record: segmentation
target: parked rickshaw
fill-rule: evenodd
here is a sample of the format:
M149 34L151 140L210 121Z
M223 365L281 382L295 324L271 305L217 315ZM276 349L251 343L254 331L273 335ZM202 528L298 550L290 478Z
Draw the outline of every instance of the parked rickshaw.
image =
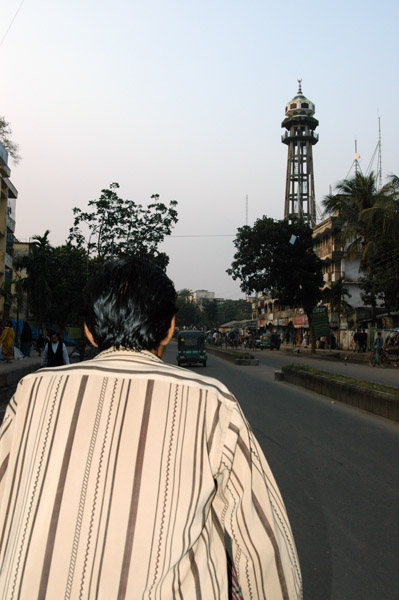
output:
M178 344L177 363L179 366L183 364L192 364L201 363L205 368L207 361L207 355L205 347L205 340L203 331L193 330L183 330L178 335Z

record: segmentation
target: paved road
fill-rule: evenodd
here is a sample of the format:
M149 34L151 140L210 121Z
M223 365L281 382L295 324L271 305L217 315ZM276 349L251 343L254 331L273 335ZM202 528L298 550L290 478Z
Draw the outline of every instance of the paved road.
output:
M260 357L262 364L258 367L239 367L210 355L207 368L193 367L196 371L221 379L238 397L246 415L255 432L272 468L284 496L296 539L304 578L305 600L399 600L399 578L396 558L399 538L399 425L286 383L274 381L274 370L294 357L269 352ZM347 367L339 363L327 363L336 371L338 367L351 374L373 372L369 366L355 365ZM172 343L165 356L166 361L175 363L176 346ZM307 358L312 364L316 365L314 359ZM388 372L380 370L381 376ZM322 361L323 369L327 361Z

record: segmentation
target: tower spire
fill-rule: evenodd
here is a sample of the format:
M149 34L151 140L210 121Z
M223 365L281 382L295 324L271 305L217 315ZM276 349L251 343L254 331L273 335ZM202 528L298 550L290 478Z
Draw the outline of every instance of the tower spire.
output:
M302 79L297 79L298 83L298 90L297 95L302 94L302 90L301 86L302 82Z

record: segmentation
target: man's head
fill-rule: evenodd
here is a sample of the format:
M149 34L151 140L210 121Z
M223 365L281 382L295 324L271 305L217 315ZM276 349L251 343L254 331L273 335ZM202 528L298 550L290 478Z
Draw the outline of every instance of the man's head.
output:
M168 334L176 309L176 292L173 284L164 271L149 261L134 257L126 257L107 262L91 280L88 287L86 318L86 324L97 346L102 350L112 347L155 351Z
M52 332L50 336L50 341L54 344L58 342L59 340L59 336L57 332Z

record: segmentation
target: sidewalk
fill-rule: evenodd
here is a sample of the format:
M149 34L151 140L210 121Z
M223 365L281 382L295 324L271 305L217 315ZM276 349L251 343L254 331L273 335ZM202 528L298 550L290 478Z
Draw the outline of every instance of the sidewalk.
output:
M26 375L40 368L41 360L37 352L33 350L31 357L18 360L14 360L10 363L0 361L0 404L7 402L10 398L18 382Z
M302 346L297 346L294 348L292 344L281 344L280 351L295 355L300 354L313 358L331 359L332 360L342 361L347 360L351 362L364 363L368 363L370 351L359 353L351 350L333 349L335 350L325 349L316 349L312 355L310 347L305 348Z

